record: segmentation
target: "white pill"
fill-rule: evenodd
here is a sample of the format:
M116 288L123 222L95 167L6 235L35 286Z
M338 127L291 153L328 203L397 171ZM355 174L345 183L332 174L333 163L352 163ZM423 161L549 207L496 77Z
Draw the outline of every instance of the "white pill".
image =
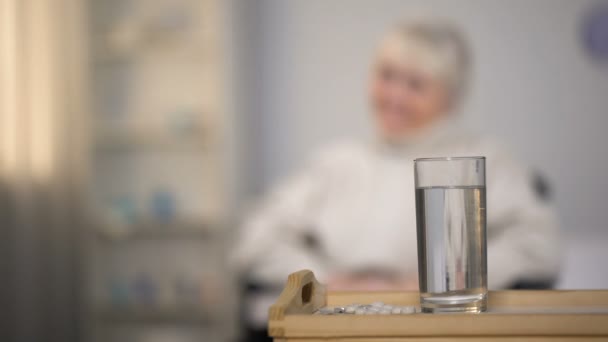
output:
M379 301L377 302L375 302L371 304L371 306L376 307L380 307L384 306L384 303Z
M393 309L395 307L392 305L385 304L383 307L383 309L389 310L389 311Z
M380 311L380 314L385 315L389 315L391 314L391 310L387 309L384 309Z
M401 308L399 307L394 307L391 311L392 314L401 314Z
M319 309L319 312L322 314L327 315L332 314L334 313L334 309L332 308L328 308L327 307Z
M357 315L361 315L366 314L366 310L362 308L358 308L355 310L355 314Z
M401 314L411 314L415 313L415 307L411 306L404 306L402 307L401 308Z
M345 313L350 314L354 314L357 309L358 308L351 306L349 306L345 308Z

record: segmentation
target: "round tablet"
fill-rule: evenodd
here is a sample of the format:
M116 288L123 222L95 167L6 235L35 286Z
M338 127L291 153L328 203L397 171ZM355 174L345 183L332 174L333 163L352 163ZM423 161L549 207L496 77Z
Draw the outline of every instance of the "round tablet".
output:
M415 313L415 307L411 306L404 306L402 307L401 308L401 314L411 314Z
M329 308L326 307L319 309L319 312L324 315L334 314L332 313L334 313L334 309L333 308Z

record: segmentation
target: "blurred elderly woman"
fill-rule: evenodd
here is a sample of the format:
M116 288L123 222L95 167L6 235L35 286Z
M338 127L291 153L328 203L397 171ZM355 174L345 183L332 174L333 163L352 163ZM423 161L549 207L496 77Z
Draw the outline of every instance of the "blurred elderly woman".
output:
M460 128L455 117L465 94L471 70L471 57L465 40L458 30L446 23L438 21L416 21L402 24L387 34L380 44L373 65L369 86L369 97L378 139L370 142L336 144L324 150L302 171L277 188L245 224L236 250L235 263L253 280L268 284L282 284L289 273L302 268L313 269L317 276L335 289L417 289L417 264L413 161L417 157L461 156L480 155L487 157L487 204L488 282L491 289L510 288L523 281L536 283L553 279L558 269L558 231L553 210L534 189L532 172L497 143Z

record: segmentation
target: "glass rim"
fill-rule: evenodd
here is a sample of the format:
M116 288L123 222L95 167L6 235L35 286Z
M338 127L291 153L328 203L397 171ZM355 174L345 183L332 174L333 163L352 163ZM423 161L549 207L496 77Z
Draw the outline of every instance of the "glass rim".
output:
M438 157L422 158L418 158L414 159L414 162L438 161L445 161L472 160L484 160L487 158L484 156L459 156L455 157Z

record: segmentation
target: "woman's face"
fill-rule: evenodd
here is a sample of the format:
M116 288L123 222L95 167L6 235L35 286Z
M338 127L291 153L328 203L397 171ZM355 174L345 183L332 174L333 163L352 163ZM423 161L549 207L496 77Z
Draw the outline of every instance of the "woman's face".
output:
M402 61L398 62L380 59L374 68L371 80L370 93L371 103L375 118L380 134L387 139L398 139L413 133L431 124L439 118L445 115L448 109L447 93L443 83L422 70Z

